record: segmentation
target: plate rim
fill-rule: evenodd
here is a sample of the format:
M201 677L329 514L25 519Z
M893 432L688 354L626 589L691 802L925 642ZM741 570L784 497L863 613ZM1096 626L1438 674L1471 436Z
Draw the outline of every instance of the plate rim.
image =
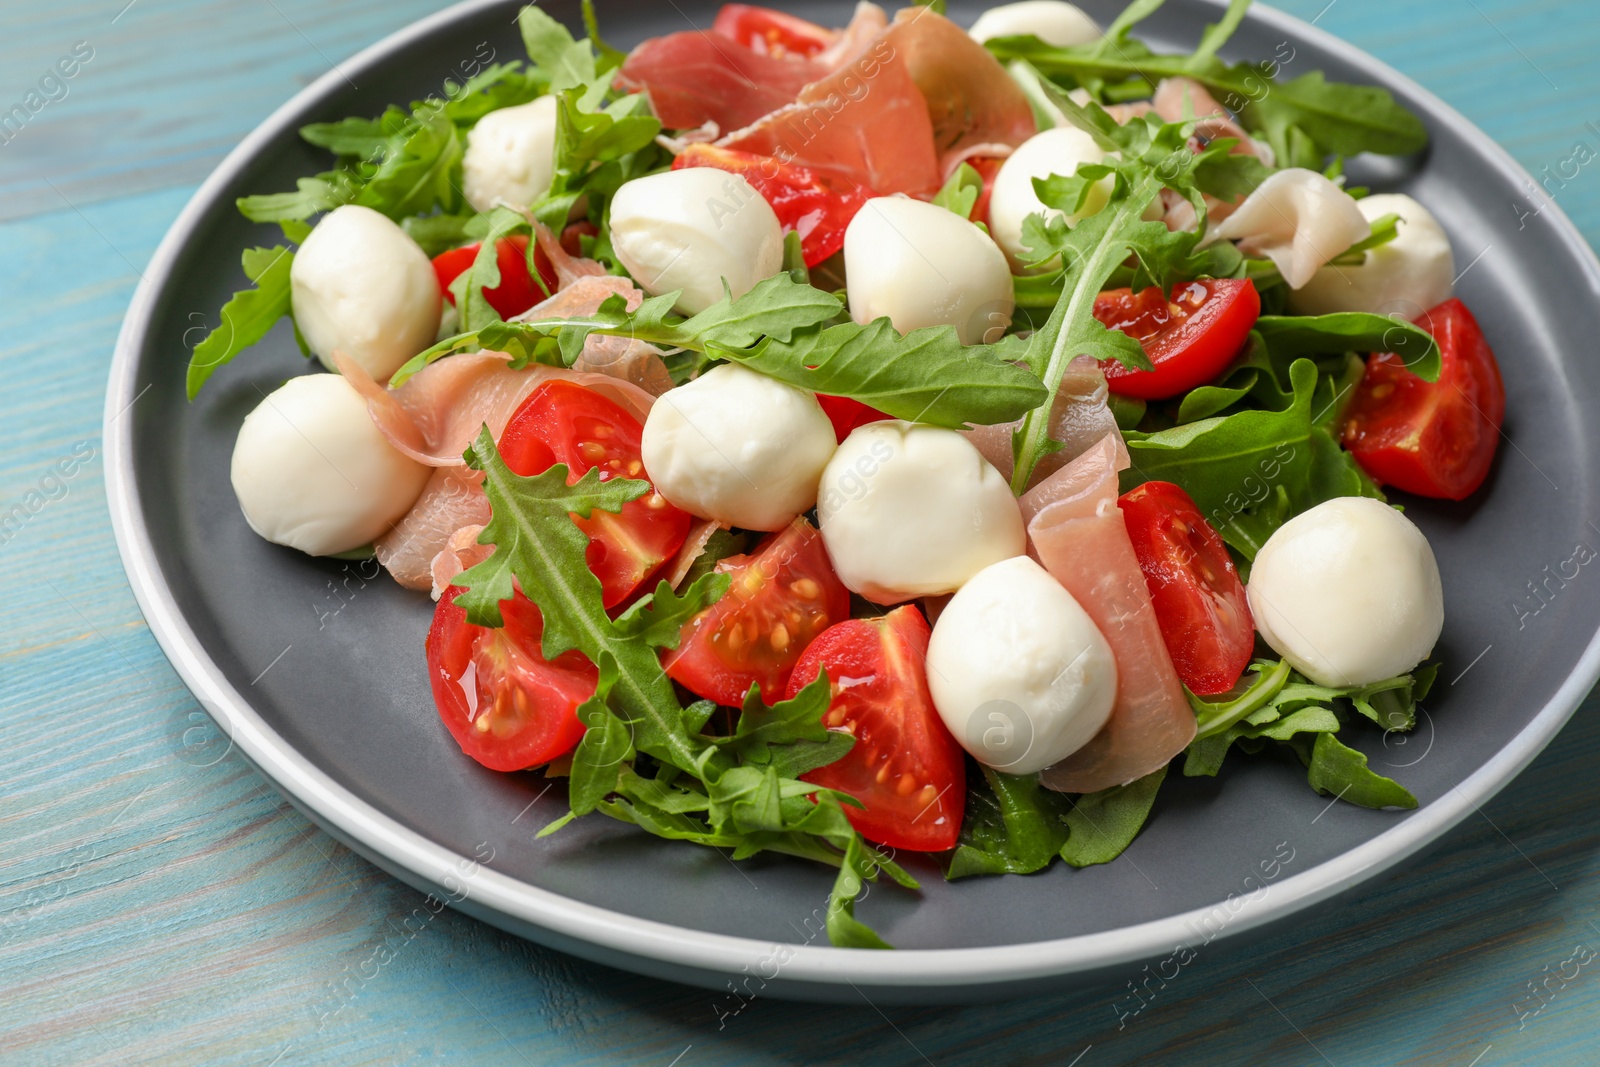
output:
M118 551L138 605L154 637L190 691L252 765L313 819L436 888L454 881L475 915L487 910L565 939L664 965L727 974L760 964L787 948L781 979L794 986L832 987L845 983L892 988L980 987L1089 972L1154 958L1187 939L1201 918L1226 905L1232 917L1218 938L1232 938L1303 911L1369 881L1429 846L1506 786L1544 750L1600 679L1600 634L1597 630L1561 686L1522 730L1471 775L1394 827L1322 863L1271 885L1271 890L1112 930L1049 940L965 948L868 951L736 937L624 914L522 882L403 826L317 768L265 722L205 652L164 580L137 495L132 443L133 421L121 419L138 399L138 353L149 330L157 297L198 225L229 184L308 103L344 84L346 67L357 72L443 27L515 0L464 0L399 29L339 63L281 105L229 152L189 199L154 252L131 300L113 351L102 424L107 502ZM1286 12L1257 3L1247 17L1316 45L1434 107L1516 184L1533 185L1533 177L1504 148L1438 96L1367 52ZM1600 259L1555 200L1544 202L1559 238L1586 268L1590 289L1600 293ZM1189 0L1221 10L1226 0Z

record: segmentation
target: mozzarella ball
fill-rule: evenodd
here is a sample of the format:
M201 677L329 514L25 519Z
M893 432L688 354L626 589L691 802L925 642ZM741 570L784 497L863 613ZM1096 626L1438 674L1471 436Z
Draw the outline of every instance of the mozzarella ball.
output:
M1074 126L1062 125L1036 134L1021 145L1004 161L994 180L989 212L991 233L1015 270L1025 270L1023 235L1023 221L1031 214L1044 214L1047 218L1062 215L1060 211L1046 208L1034 191L1033 180L1053 175L1072 176L1079 165L1101 163L1108 155L1088 133ZM1109 177L1095 184L1080 211L1067 217L1072 225L1105 207L1113 187L1113 180Z
M777 531L815 504L820 476L837 444L832 424L811 393L735 364L723 364L662 395L651 408L643 428L641 451L645 469L658 492L673 504L696 515L743 529Z
M1005 479L960 432L892 419L856 428L839 447L823 472L817 506L820 531L837 574L846 586L874 603L887 604L954 591L986 566L1025 552L1025 530L1020 508Z
M885 316L902 335L918 328L946 325L955 326L962 344L996 343L1009 327L1014 307L1014 291L1006 260L994 243L977 226L942 207L903 197L882 197L867 201L846 229L844 252L848 302L854 321L864 324Z
M314 555L334 555L367 545L388 531L415 503L432 471L390 446L369 415L367 401L339 374L309 374L292 379L268 396L243 420L231 461L231 482L249 526L264 539Z
M1390 506L1370 498L1342 497L1324 502L1288 521L1270 536L1253 563L1246 595L1261 637L1295 669L1319 685L1341 687L1364 685L1408 672L1429 655L1443 628L1442 586L1436 561L1426 538L1412 522Z
M773 209L744 177L709 167L693 167L651 175L625 183L612 199L609 218L612 244L618 258L642 288L654 296L681 289L676 310L693 315L724 298L724 280L735 298L749 291L756 283L777 273L783 267L783 233Z
M290 268L292 310L296 325L309 347L329 369L334 369L332 357L336 349L356 361L375 380L383 382L403 363L433 343L440 320L442 295L429 257L397 224L375 210L357 205L344 205L325 216L301 245Z
M1452 297L1455 273L1450 242L1434 216L1413 198L1400 194L1375 194L1356 201L1356 207L1370 223L1390 213L1400 217L1396 239L1387 244L1366 252L1362 264L1350 266L1322 266L1305 286L1291 293L1290 306L1296 313L1314 315L1341 312L1398 313L1410 320Z
M1110 716L1117 690L1117 666L1107 641L1074 597L1031 557L1020 556L990 565L969 580L948 603L934 625L926 657L928 688L942 720L963 748L980 762L1010 774L1032 774L1066 758L1093 738Z
M1102 38L1102 30L1090 17L1077 7L1062 0L1023 0L990 8L979 17L969 32L980 44L992 38L1031 35L1052 46L1067 47L1095 42Z
M503 108L484 115L467 135L463 164L463 193L474 210L485 213L498 204L524 210L549 189L554 167L554 150L557 127L557 100L548 94L522 105Z

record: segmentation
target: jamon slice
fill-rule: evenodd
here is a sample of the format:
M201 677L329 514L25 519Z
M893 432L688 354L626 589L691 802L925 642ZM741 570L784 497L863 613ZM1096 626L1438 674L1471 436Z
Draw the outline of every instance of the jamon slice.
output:
M415 505L389 532L374 544L377 559L398 583L407 588L429 590L434 586L434 558L450 544L452 536L463 527L485 525L490 519L490 507L481 486L482 475L463 465L436 468Z
M1063 445L1061 450L1044 456L1036 466L1030 486L1036 485L1116 430L1115 420L1107 404L1108 391L1104 375L1093 357L1079 356L1068 365L1052 409L1050 437ZM1021 425L1021 419L1009 423L974 427L964 433L1008 482L1015 467L1011 436Z
M988 156L996 154L994 146L1016 147L1037 132L1032 109L1023 91L998 61L956 24L925 6L903 8L881 40L903 58L928 107L936 151L941 159L941 174L981 145Z
M1099 627L1114 653L1120 684L1109 722L1086 746L1040 773L1042 785L1064 792L1088 793L1124 784L1162 767L1194 740L1196 722L1163 640L1143 573L1140 569L1117 504L1119 471L1127 462L1118 434L1110 434L1022 498L1032 553L1074 597Z
M795 101L804 86L825 76L828 68L797 56L780 57L759 53L722 34L713 32L685 31L647 40L630 53L619 71L618 84L625 89L647 93L655 114L667 130L689 129L713 121L724 131L740 129Z
M722 138L718 146L772 156L784 162L842 171L874 193L932 196L942 183L928 107L902 55L888 42L886 33L850 62L800 91L797 100Z

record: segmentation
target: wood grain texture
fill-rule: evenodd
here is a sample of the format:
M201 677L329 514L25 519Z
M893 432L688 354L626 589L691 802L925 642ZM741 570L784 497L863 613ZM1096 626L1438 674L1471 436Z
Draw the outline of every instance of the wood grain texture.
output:
M523 942L448 910L428 919L419 897L315 830L218 740L145 629L116 557L105 513L99 452L101 405L112 342L139 271L198 180L228 148L290 94L341 58L433 8L426 0L135 0L67 0L0 11L0 111L23 98L49 66L81 40L95 49L64 98L47 104L0 152L0 371L8 385L0 444L0 511L29 506L28 522L0 540L6 623L0 638L0 1063L424 1063L448 1060L549 1065L806 1063L955 1064L1579 1064L1600 1061L1600 968L1563 967L1578 945L1600 947L1600 718L1594 696L1536 765L1420 863L1274 938L1238 950L1210 949L1138 1000L1121 984L1064 997L969 1008L824 1007L757 1001L718 1022L718 996L595 967ZM1534 170L1558 175L1548 187L1592 242L1600 235L1600 167L1563 179L1557 170L1600 113L1595 14L1584 0L1285 0L1284 7L1380 56L1449 100ZM1548 983L1541 1010L1528 984ZM71 477L49 474L65 458Z

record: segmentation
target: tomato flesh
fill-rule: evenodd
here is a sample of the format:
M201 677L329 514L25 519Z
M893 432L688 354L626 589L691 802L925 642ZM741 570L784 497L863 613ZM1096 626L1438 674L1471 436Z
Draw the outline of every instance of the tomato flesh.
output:
M697 614L683 627L678 647L662 659L668 676L698 695L727 706L741 707L751 684L760 684L762 700L771 705L783 698L790 674L809 643L831 625L849 617L849 593L833 572L817 530L799 517L789 527L768 537L753 554L730 557L719 562L716 571L731 574L730 589L714 604Z
M719 11L713 23L712 31L732 38L753 51L780 57L787 55L811 57L827 48L836 38L834 31L789 14L762 6L742 4L725 4Z
M845 230L857 212L875 194L841 171L783 163L773 157L700 143L690 145L673 161L672 170L709 166L743 176L771 206L784 230L799 233L806 266L813 267L843 248ZM738 210L735 200L729 210Z
M1004 162L1004 158L980 156L967 159L965 162L974 168L983 182L970 216L971 221L979 222L989 226L989 211L995 177Z
M520 592L501 604L503 628L473 626L455 600L461 589L452 585L439 600L426 642L427 661L434 698L442 721L465 753L484 766L499 771L519 770L544 764L573 750L585 731L575 710L595 693L599 672L582 654L571 650L549 661L541 653L542 618L536 606Z
M790 677L788 694L791 698L826 669L833 695L823 721L828 728L851 734L856 740L852 749L836 762L803 774L803 780L851 795L861 801L865 808L843 807L848 820L865 837L895 849L941 851L956 847L964 812L965 772L963 753L937 713L927 686L924 663L931 629L918 609L906 604L879 618L846 620L829 627L807 649Z
M1435 337L1441 352L1441 370L1437 382L1427 383L1407 369L1398 355L1385 353L1371 355L1346 417L1342 441L1365 471L1380 483L1422 496L1460 500L1477 490L1489 473L1498 445L1505 407L1505 392L1497 361L1473 315L1459 299L1452 299L1426 312L1416 323Z
M642 427L637 419L602 395L570 381L554 380L537 385L512 416L498 443L501 455L514 472L525 477L540 473L556 463L567 464L569 485L596 467L603 481L615 477L645 480L640 450ZM618 514L595 509L588 518L573 516L573 521L590 539L586 561L601 583L604 603L608 608L623 602L674 556L686 538L692 518L653 491L624 505Z
M1174 287L1170 300L1159 287L1149 287L1136 294L1128 287L1099 293L1092 313L1103 324L1138 339L1154 368L1149 371L1129 369L1113 358L1100 361L1111 392L1148 401L1173 397L1215 379L1234 361L1260 314L1260 298L1250 279L1203 279Z
M1181 681L1197 695L1219 694L1231 689L1251 662L1254 646L1254 625L1243 584L1221 537L1204 518L1195 503L1180 487L1168 482L1146 482L1123 495L1118 502L1141 569L1144 573L1163 638Z
M889 419L890 416L853 398L816 394L816 399L832 423L838 442L842 443L854 429L870 423Z
M510 319L545 299L545 292L535 283L529 270L526 257L529 239L526 234L499 239L496 246L496 257L501 276L501 284L484 290L484 297L503 319ZM481 242L449 250L432 259L434 270L445 299L453 305L456 298L449 287L458 276L471 268L481 246ZM535 259L538 271L546 289L553 292L557 284L556 274L542 248L535 247Z

